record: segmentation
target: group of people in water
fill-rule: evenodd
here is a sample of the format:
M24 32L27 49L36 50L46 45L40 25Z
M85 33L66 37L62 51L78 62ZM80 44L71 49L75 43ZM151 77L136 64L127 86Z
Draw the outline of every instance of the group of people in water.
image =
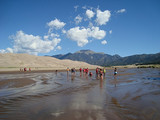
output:
M105 68L101 69L103 68L98 68L97 66L95 73L96 71L96 77L102 79L103 79L104 76L105 78L106 70ZM81 76L83 72L83 76L88 76L88 74L91 78L93 75L94 74L90 71L89 70L88 68L82 68L84 69L80 68L79 71ZM77 70L74 68L71 69L67 68L67 74L68 74L70 70L71 72L71 74L74 75L75 75L75 74ZM25 66L24 68L20 68L20 71L25 71L23 72L27 71L27 69ZM117 75L117 68L115 68L114 71L114 75ZM31 68L28 68L28 71L31 71ZM59 70L56 70L56 74L58 71Z
M24 68L20 68L20 71L22 71L26 72L27 70L27 68L25 66ZM28 68L28 71L31 71L31 68Z
M105 68L101 69L103 68L98 68L97 66L95 73L96 71L96 78L103 80L103 77L105 77L106 71L106 69ZM83 76L88 76L88 74L91 78L93 74L91 71L90 72L88 68L82 68L84 69L80 68L79 71L81 76L83 72ZM70 74L75 75L75 72L78 71L74 68L71 69L71 71L68 67L67 69L67 74L68 74L70 70L71 72L72 73ZM117 68L115 68L114 71L114 75L117 75Z

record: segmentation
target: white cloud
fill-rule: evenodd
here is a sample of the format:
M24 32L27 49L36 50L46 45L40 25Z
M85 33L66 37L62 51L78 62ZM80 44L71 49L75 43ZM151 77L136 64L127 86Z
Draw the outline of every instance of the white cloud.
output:
M80 29L79 27L74 27L76 28L71 28L71 29L67 31L67 35L71 40L76 41L78 46L82 47L88 43L88 38L87 40L88 36L88 30L84 28Z
M2 49L1 48L0 53L6 53L6 50Z
M6 49L2 49L1 48L0 53L13 53L13 49L12 48L8 48L5 50Z
M51 33L50 35L52 38L59 37L61 36L59 34Z
M101 45L102 43L104 45L108 43L106 42L108 41L105 40L101 41Z
M88 28L89 27L90 28L94 27L92 22L89 22Z
M102 39L106 36L106 32L103 30L99 30L99 27L92 27L90 31L89 32L89 36L90 36L96 39Z
M97 39L103 39L105 37L106 33L104 30L100 30L99 27L95 27L89 28L85 29L87 28L74 27L76 28L71 28L71 29L67 31L67 34L68 38L69 38L74 41L76 41L78 46L82 47L88 43L89 42L88 38L91 37Z
M65 28L64 30L63 28L62 33L65 34L66 32Z
M57 46L57 49L60 50L63 48L61 46Z
M26 34L22 31L19 31L16 33L17 34L10 37L14 40L14 45L12 50L12 48L8 48L5 50L0 50L1 54L3 52L7 53L5 52L18 53L25 53L37 55L39 53L47 53L54 49L61 40L62 39L56 38L54 38L56 37L52 35L44 36L44 39L46 40L41 39L41 37L39 36L35 36Z
M98 25L106 25L106 24L109 20L111 16L111 14L109 10L105 10L103 13L101 10L97 9L97 17L96 21Z
M75 24L79 24L82 20L82 17L80 15L76 16L77 17L73 20L77 23Z
M57 19L53 20L46 24L50 27L49 32L50 33L51 33L53 28L58 29L60 29L64 27L66 23L59 21L61 20L59 20Z
M11 48L7 48L6 51L8 53L13 53L13 49Z
M118 13L122 13L126 11L126 9L121 9L116 12Z
M48 34L47 36L46 34L43 38L46 40L49 38Z
M95 13L91 10L86 10L86 14L89 19L92 19L90 18L94 17Z
M109 34L112 34L112 30L111 31L110 29Z

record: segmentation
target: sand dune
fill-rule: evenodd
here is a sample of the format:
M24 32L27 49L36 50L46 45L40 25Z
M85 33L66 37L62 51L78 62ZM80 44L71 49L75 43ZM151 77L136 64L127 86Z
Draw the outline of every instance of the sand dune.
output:
M88 64L88 63L78 61L66 60L60 60L52 57L44 56L37 56L26 54L17 54L11 53L8 53L4 54L0 54L0 71L13 70L19 70L19 68L22 68L27 67L27 68L31 67L33 71L35 69L41 70L45 70L66 69L67 67L71 68L73 67L78 68L82 67L83 68L89 67L87 68L93 69L97 67L98 66Z

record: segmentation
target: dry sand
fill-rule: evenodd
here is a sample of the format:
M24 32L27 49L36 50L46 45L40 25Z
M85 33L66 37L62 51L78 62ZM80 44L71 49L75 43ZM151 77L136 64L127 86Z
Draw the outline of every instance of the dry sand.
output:
M46 56L37 56L26 54L18 54L8 53L4 54L0 53L0 71L19 71L21 67L22 68L27 67L27 69L31 68L31 70L66 70L67 67L71 68L75 68L79 69L80 67L83 68L95 69L98 66L94 65L91 65L87 63L78 61L66 60L60 60L52 57Z

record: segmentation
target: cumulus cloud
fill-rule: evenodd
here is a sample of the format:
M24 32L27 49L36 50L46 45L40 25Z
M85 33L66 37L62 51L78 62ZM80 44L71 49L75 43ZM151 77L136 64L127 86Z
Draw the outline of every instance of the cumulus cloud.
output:
M45 40L44 40L39 36L30 35L26 34L22 31L19 31L15 34L17 35L13 35L10 37L14 40L14 44L13 48L8 48L5 50L0 50L1 54L2 52L4 53L8 52L15 53L27 53L31 54L36 55L39 53L47 53L54 49L61 40L62 39L56 38L55 39L55 35L51 35L45 36L44 37Z
M89 19L92 19L90 18L94 17L95 13L91 10L86 10L86 14Z
M66 32L65 28L64 30L63 28L62 33L65 34Z
M80 27L74 27L76 28L71 28L71 29L67 31L67 35L71 40L76 41L78 46L82 47L88 43L88 30L84 28L80 29Z
M96 21L98 25L106 25L106 24L109 20L111 16L111 14L109 10L105 10L104 12L98 9L97 10L97 17Z
M82 17L79 15L77 16L76 16L74 20L76 23L77 24L78 24L82 21Z
M49 33L51 33L53 29L53 28L58 29L59 29L63 28L66 24L66 23L59 21L61 20L56 19L54 20L53 20L46 24L49 26Z
M102 43L104 45L108 43L106 42L108 41L105 40L101 41L101 45Z
M106 32L104 30L100 30L99 27L93 27L90 29L89 29L88 33L89 31L89 36L94 38L97 39L102 39L106 36Z
M125 9L121 9L116 12L118 13L123 13L127 10Z
M61 41L60 37L62 37L59 35L63 35L65 38L65 34L70 40L77 42L78 46L82 47L89 43L89 41L95 39L100 40L104 39L106 35L106 31L99 28L103 25L106 25L108 21L109 21L111 16L111 12L108 10L102 11L98 8L94 8L83 6L82 8L86 12L81 14L81 13L74 18L73 21L69 21L70 23L74 23L75 22L77 24L81 23L82 26L75 27L74 25L72 28L68 26L65 28L66 23L58 19L57 18L45 24L49 27L48 33L43 36L36 36L27 34L22 31L17 31L17 33L10 38L13 39L13 47L11 48L4 49L0 50L1 53L8 53L6 52L15 53L27 53L36 55L39 53L47 53L51 51L52 50L58 50L62 49L61 46L57 46L60 41ZM126 11L125 9L122 9L115 12L119 13L122 13ZM104 40L100 42L103 44L107 44L107 40ZM78 7L80 8L79 6L74 6L74 7L76 11ZM112 30L110 30L108 34L112 34ZM54 34L53 32L54 29Z
M103 39L105 37L106 33L104 30L100 30L99 27L86 28L74 27L76 28L71 28L71 29L67 31L67 35L71 40L76 41L78 46L82 47L87 44L89 40L87 39L90 37L97 39Z
M13 53L13 49L12 48L8 48L5 50L6 49L2 49L1 48L0 53Z

